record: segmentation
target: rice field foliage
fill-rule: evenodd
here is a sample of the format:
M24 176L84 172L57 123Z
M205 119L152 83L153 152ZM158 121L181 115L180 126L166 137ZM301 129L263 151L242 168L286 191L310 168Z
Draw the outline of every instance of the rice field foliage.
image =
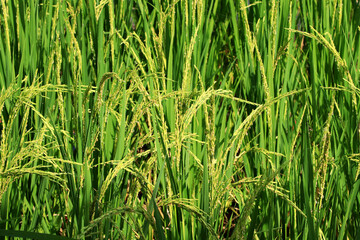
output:
M37 239L45 236L51 239L347 239L358 239L360 235L360 179L359 107L360 41L360 3L356 0L334 0L322 1L302 0L240 1L226 0L173 0L169 1L119 0L1 0L0 35L0 235L6 239L27 237Z

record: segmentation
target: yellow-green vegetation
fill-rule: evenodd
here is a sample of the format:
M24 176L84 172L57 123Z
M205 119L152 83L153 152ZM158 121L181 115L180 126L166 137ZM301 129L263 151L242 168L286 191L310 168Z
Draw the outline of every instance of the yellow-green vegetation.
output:
M360 10L360 3L356 0L261 0L192 0L147 1L141 0L0 0L0 236L6 239L67 239L353 239L360 238L360 145L359 138Z

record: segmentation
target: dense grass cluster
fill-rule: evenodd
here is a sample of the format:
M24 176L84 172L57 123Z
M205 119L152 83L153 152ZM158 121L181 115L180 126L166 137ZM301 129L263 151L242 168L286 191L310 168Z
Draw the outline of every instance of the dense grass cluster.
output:
M356 0L273 0L269 1L199 0L146 1L142 0L1 0L0 33L0 227L0 236L41 238L48 234L81 239L321 239L358 239L360 235L360 144L359 139L360 103L360 2Z

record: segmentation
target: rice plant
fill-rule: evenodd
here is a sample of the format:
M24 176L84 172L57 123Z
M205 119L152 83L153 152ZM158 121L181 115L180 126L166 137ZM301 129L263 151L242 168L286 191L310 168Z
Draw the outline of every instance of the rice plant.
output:
M359 107L360 41L360 3L356 0L313 1L309 0L273 0L269 1L197 0L148 1L140 0L0 0L0 238L5 239L323 239L359 239L360 187L360 111Z

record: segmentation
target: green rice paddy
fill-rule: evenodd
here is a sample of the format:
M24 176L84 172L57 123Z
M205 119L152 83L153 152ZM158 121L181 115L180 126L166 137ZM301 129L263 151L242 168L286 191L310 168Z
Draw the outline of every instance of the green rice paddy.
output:
M260 1L230 0L152 0L0 0L0 239L287 239L360 239L360 108L360 2L356 0L264 0Z

